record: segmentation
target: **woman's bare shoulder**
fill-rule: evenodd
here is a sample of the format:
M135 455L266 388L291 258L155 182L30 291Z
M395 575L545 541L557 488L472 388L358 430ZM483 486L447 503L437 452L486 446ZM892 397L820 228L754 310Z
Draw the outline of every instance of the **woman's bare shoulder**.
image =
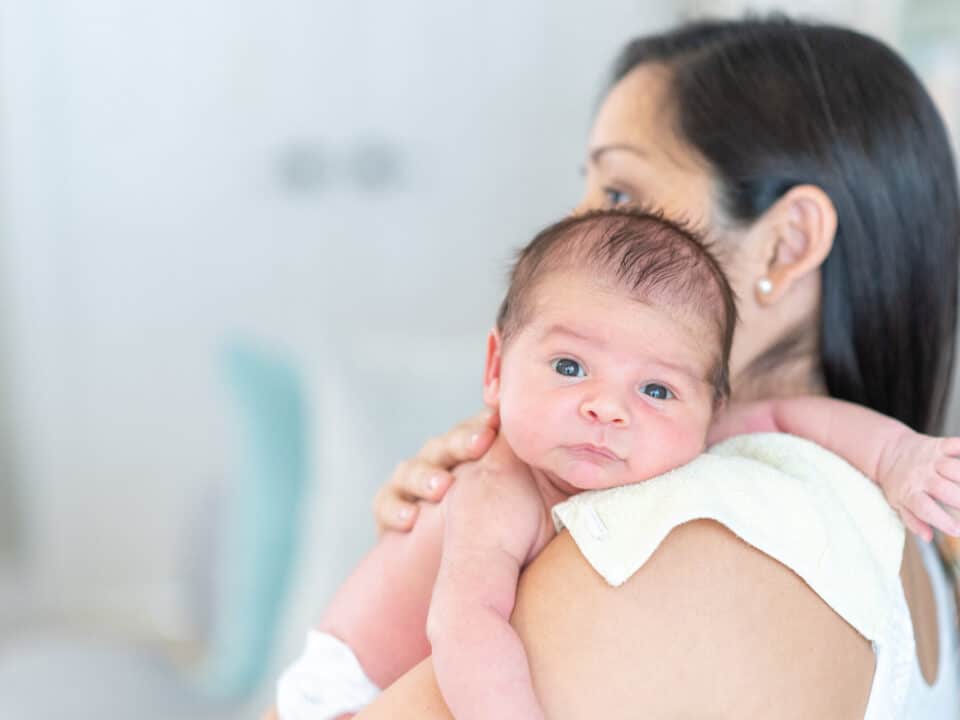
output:
M744 542L719 523L700 519L675 528L643 567L618 589L608 586L586 562L567 532L552 542L522 576L513 621L525 644L538 691L551 718L634 717L638 707L647 718L678 716L798 718L848 718L864 716L875 661L868 642L839 617L794 572Z

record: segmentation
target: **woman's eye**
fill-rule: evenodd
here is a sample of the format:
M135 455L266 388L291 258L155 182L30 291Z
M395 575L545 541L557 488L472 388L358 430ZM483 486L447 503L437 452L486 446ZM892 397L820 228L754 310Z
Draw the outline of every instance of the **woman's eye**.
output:
M580 365L577 361L567 358L560 358L552 362L553 369L559 374L568 377L585 377L585 373Z
M622 191L612 187L605 187L603 191L609 206L614 207L629 203L633 200L628 193Z
M640 394L645 394L654 399L661 400L667 400L672 399L675 397L672 391L663 385L656 383L648 383L639 387Z

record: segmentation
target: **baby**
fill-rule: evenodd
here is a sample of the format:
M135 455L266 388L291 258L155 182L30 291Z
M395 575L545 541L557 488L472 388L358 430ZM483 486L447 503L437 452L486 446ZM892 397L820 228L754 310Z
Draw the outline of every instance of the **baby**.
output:
M455 483L440 507L425 508L410 535L387 534L340 589L301 658L280 678L277 707L282 720L341 717L358 710L386 686L432 651L438 684L456 718L543 718L533 687L524 648L510 624L519 573L556 534L550 508L578 492L638 483L689 462L715 441L743 432L782 431L804 436L838 453L879 484L911 528L928 531L926 521L952 534L960 528L936 501L956 505L960 441L925 437L890 419L860 407L824 398L788 399L728 407L728 361L736 318L733 294L717 262L693 233L654 214L612 209L568 218L542 231L520 254L488 345L483 394L485 402L500 413L500 437L530 469L522 480L487 474L476 480Z

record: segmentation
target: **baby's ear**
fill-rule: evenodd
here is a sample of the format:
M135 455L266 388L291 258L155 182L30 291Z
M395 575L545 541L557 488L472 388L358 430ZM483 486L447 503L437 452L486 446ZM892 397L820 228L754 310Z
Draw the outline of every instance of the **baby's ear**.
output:
M500 395L502 341L499 331L493 327L488 336L486 362L484 376L483 399L488 408L499 409Z

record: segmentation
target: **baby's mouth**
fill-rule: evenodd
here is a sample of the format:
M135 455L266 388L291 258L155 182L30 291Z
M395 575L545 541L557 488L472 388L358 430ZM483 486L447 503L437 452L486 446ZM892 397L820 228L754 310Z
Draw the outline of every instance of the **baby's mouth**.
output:
M607 447L586 443L569 446L568 448L572 453L593 459L603 459L611 461L619 461L623 459Z

